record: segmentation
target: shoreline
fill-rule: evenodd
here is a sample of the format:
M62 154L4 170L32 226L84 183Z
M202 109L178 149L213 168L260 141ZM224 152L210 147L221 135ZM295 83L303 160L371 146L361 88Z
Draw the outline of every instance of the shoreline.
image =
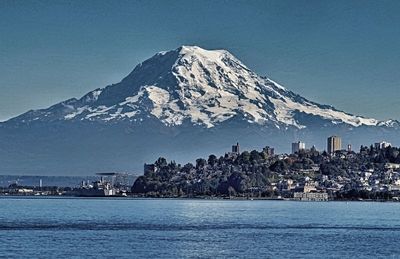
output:
M390 203L399 203L400 201L396 200L365 200L367 199L359 200L339 200L317 201L303 201L290 198L238 198L210 197L138 197L132 196L122 197L116 196L94 197L87 197L55 195L0 195L0 200L4 199L30 199L34 200L43 199L76 199L99 200L188 200L211 201L272 201L289 202L314 203L337 202L357 202Z

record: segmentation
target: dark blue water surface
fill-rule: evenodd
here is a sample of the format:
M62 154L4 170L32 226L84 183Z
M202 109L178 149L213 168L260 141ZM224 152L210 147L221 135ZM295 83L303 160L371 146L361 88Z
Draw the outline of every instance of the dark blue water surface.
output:
M0 198L0 257L51 258L91 257L142 258L274 258L278 257L301 258L307 257L318 258L383 257L396 258L400 257L400 203L338 202L315 203L310 202L263 201L195 200L109 199L86 199Z

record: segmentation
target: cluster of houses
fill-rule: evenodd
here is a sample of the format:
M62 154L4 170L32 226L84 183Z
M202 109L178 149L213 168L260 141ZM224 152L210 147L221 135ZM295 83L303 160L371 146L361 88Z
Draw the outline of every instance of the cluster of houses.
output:
M351 191L373 193L390 193L393 200L399 200L400 192L400 164L396 163L385 163L383 167L379 168L366 168L362 170L354 170L354 168L346 168L346 174L341 175L339 174L325 175L320 172L320 164L315 164L306 169L291 170L289 175L279 174L276 181L270 182L269 190L285 197L290 197L295 200L308 201L325 201L336 198L337 194ZM352 151L352 147L349 143L346 149L342 149L342 139L338 136L332 136L327 139L326 152L328 156L327 160L335 158L350 161L355 158L358 154ZM281 154L276 156L279 160L296 159L297 154L310 151L316 152L315 145L308 151L304 142L300 141L292 143L292 154ZM383 150L392 146L389 142L383 141L371 145L377 150ZM230 157L234 157L240 154L239 143L232 146L232 151L226 154ZM267 146L262 151L271 157L274 156L274 149ZM254 189L261 190L260 188L252 187Z
M347 171L348 175L325 175L321 174L319 165L313 165L310 169L304 170L303 169L297 170L291 172L292 176L297 174L298 177L292 177L288 179L282 178L276 182L271 184L272 190L276 190L283 194L288 193L296 200L323 201L333 198L338 192L355 191L362 191L375 193L384 192L388 192L392 194L392 200L399 200L400 192L400 164L396 163L385 163L383 168L370 168L363 170L354 170L350 168ZM341 149L341 137L333 136L328 138L327 143L327 149L331 158L333 157L348 160L354 158L357 154L352 152L351 145L348 145L346 150ZM292 144L292 156L306 150L304 142L299 141ZM377 151L391 147L391 143L383 141L372 145ZM291 155L281 155L280 159L289 159ZM315 150L314 146L311 150Z
M271 189L279 191L282 194L288 194L296 200L323 201L334 198L335 194L352 190L359 191L364 191L372 193L387 192L391 193L393 195L392 200L399 200L400 192L400 164L391 164L387 163L385 171L376 171L372 169L369 169L365 171L353 172L352 177L340 176L329 176L320 174L315 179L307 176L301 176L298 180L288 179L281 179L274 183L271 183Z

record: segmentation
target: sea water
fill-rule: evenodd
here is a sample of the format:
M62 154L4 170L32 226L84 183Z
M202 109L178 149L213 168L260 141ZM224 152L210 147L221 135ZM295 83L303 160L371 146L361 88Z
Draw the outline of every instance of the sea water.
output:
M7 258L102 258L106 257L125 258L354 258L381 257L400 258L400 203L356 202L300 202L278 201L205 200L173 199L116 199L26 198L0 198L0 256Z

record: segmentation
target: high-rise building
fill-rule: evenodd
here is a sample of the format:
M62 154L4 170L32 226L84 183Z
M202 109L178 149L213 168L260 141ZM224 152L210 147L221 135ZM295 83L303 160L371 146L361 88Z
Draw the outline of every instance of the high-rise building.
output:
M240 147L238 142L237 144L232 146L232 153L240 154Z
M292 144L292 154L298 153L301 150L305 150L305 143L300 141L293 143Z
M337 136L332 136L327 139L327 152L330 154L334 153L336 151L341 150L341 138Z

